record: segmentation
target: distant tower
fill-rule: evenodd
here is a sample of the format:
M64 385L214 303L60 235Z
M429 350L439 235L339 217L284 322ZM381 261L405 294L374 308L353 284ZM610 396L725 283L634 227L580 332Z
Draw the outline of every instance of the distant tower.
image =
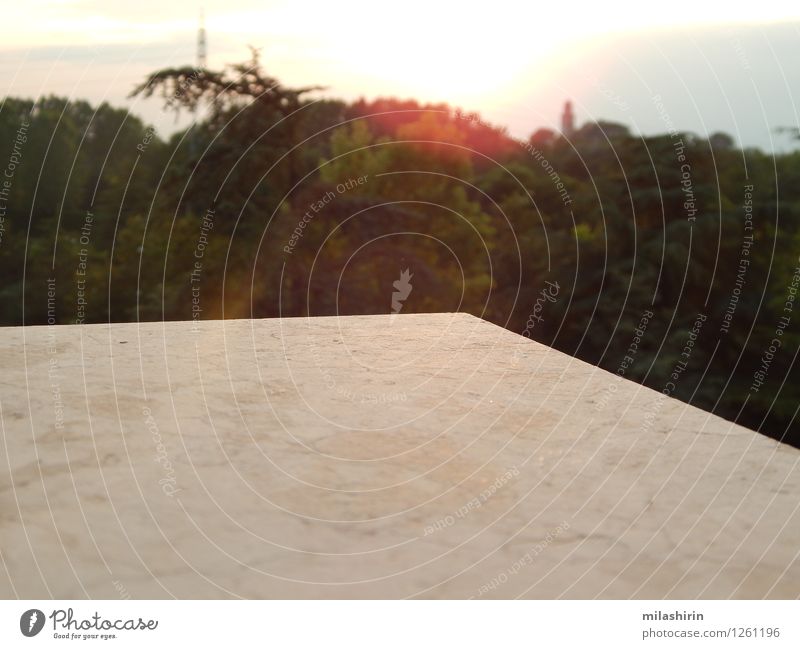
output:
M200 15L200 20L197 39L197 69L205 69L207 64L206 32L204 26L204 13L201 8Z
M561 131L563 136L570 137L574 134L574 114L572 109L572 105L570 101L566 101L565 103L561 121Z

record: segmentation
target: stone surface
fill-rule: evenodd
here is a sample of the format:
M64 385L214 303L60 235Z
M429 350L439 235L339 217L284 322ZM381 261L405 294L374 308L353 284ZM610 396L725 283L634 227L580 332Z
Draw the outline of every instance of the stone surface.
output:
M463 313L385 316L12 328L2 329L0 501L0 596L30 598L415 597L663 598L800 597L800 452Z

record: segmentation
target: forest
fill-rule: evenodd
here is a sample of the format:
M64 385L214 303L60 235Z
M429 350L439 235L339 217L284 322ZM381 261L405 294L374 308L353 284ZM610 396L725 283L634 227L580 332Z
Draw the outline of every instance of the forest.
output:
M319 88L287 88L264 71L255 53L253 59L215 71L188 67L157 70L132 91L132 97L162 101L165 109L197 116L190 128L164 135L124 109L52 96L35 100L7 97L0 108L0 256L2 325L24 325L464 311L785 442L800 446L800 389L796 369L800 308L795 302L800 273L800 153L775 154L739 147L722 132L706 137L673 130L652 138L633 134L623 125L601 121L584 124L568 137L532 124L532 136L521 141L477 114L446 105L387 98L349 102L320 97Z

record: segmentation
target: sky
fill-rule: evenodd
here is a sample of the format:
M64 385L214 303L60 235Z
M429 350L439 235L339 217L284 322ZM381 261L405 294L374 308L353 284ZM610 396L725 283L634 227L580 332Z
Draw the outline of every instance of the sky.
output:
M165 133L185 125L162 111L158 101L127 100L131 88L154 69L194 63L199 15L203 8L207 33L209 68L247 59L249 44L260 49L265 70L288 86L323 85L327 96L349 99L388 96L446 103L474 112L524 138L540 126L556 127L564 100L572 99L578 122L604 119L622 122L639 134L665 132L667 124L703 135L717 131L729 132L741 145L781 151L794 146L793 140L775 130L800 124L795 96L800 89L800 74L795 55L800 29L800 2L722 3L701 0L648 3L630 1L533 3L505 0L479 3L420 0L386 3L345 0L323 2L231 0L118 2L110 0L31 0L4 6L4 37L0 43L0 94L27 97L57 94L126 106ZM654 97L660 96L664 109L658 111Z

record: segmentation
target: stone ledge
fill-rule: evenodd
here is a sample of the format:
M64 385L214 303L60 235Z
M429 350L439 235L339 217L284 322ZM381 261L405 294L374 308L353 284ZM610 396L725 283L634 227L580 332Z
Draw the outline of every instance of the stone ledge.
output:
M464 314L407 315L3 328L0 412L3 435L0 507L1 596L26 598L415 597L794 598L800 596L800 512L800 452L485 322Z

